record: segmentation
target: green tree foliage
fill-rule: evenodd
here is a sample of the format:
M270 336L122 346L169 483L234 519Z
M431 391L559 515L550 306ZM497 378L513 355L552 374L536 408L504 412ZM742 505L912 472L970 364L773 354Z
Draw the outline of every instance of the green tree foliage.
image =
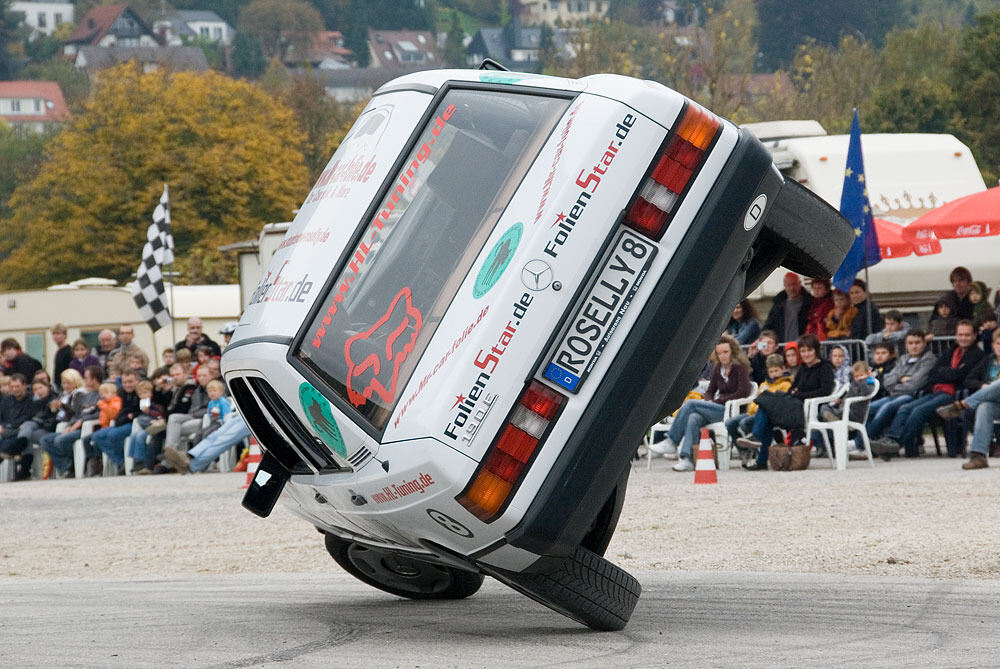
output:
M57 82L61 89L65 100L70 110L74 113L80 109L90 92L90 80L85 71L62 59L58 58L46 61L29 63L20 74L21 78Z
M53 133L42 134L18 132L5 122L0 121L0 229L8 228L11 215L11 211L8 206L9 199L17 186L34 178L37 174L43 159L45 146Z
M18 62L17 56L21 48L21 13L10 11L10 0L0 0L0 80L8 80L14 78Z
M242 9L239 16L238 31L258 40L264 55L268 59L276 57L283 60L291 47L298 54L308 53L312 46L314 33L324 28L323 20L318 11L310 4L301 0L254 0Z
M961 118L961 137L970 143L988 182L995 183L1000 173L1000 72L1000 11L978 16L976 25L964 30L956 56L953 79L954 89L957 93L957 103Z
M446 65L450 67L460 68L465 67L465 59L466 49L463 43L465 34L461 26L460 17L457 10L452 10L451 15L451 22L446 37L443 57Z
M864 132L907 133L952 133L955 129L957 107L952 90L945 82L932 80L926 77L918 77L913 80L882 87L876 91L867 107L868 111L864 117Z
M165 182L170 186L173 229L181 283L229 283L236 278L235 258L216 250L220 245L256 236L264 223L287 219L308 190L307 171L298 149L303 140L291 110L258 87L211 72L143 73L129 64L104 72L90 100L65 130L52 140L37 178L17 188L10 201L17 238L1 240L0 255L10 254L0 266L0 289L35 288L97 274L126 281L136 269L152 210Z
M259 40L243 32L237 32L233 39L231 57L233 73L237 76L251 78L256 78L263 74L269 62L265 57Z
M898 23L907 24L910 17L904 10L903 0L840 0L833 2L826 0L757 0L759 16L767 18L761 21L759 39L762 56L760 66L763 71L770 71L790 65L794 59L797 47L808 38L817 44L834 47L839 44L843 36L852 36L857 41L863 41L881 45L885 34Z

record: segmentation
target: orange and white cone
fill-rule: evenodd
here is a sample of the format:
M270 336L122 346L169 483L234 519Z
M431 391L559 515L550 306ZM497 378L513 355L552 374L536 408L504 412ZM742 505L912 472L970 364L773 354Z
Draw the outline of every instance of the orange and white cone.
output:
M246 467L247 477L245 485L240 489L247 489L257 472L258 466L262 459L262 452L258 442L252 435L249 439L249 454L246 461Z
M717 474L713 455L712 442L707 429L703 428L701 431L701 436L695 469L694 484L714 484L718 483Z

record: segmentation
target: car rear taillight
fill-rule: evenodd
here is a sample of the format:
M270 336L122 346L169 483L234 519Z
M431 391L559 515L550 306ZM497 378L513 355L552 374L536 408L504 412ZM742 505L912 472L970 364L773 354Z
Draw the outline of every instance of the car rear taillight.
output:
M456 497L457 501L483 522L489 522L495 518L512 496L548 431L553 420L565 401L565 397L536 381L532 381L525 389L506 421L500 428L498 437L487 451L470 483L462 493Z
M656 241L661 237L693 177L702 163L709 147L718 133L720 122L715 116L693 104L688 104L654 161L650 172L628 210L624 224Z

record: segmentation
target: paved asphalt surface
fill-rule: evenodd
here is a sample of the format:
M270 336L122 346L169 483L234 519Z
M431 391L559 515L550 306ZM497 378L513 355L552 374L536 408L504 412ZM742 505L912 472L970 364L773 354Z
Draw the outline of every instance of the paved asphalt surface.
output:
M249 667L278 665L300 667L602 667L947 666L997 666L996 631L1000 626L1000 582L856 576L649 571L637 574L645 589L628 627L621 633L593 633L489 579L479 593L466 601L425 603L402 600L380 593L337 571L327 577L308 574L209 576L167 580L0 581L0 667Z

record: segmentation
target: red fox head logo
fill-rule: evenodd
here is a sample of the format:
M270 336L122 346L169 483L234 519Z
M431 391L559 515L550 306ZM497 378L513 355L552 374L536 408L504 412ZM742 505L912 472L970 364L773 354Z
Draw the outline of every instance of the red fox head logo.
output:
M409 287L404 287L396 296L386 312L369 330L361 332L347 339L344 350L348 371L346 387L350 401L356 406L361 407L376 393L383 402L390 405L394 401L400 366L409 354L413 351L422 322L421 312L413 306Z

